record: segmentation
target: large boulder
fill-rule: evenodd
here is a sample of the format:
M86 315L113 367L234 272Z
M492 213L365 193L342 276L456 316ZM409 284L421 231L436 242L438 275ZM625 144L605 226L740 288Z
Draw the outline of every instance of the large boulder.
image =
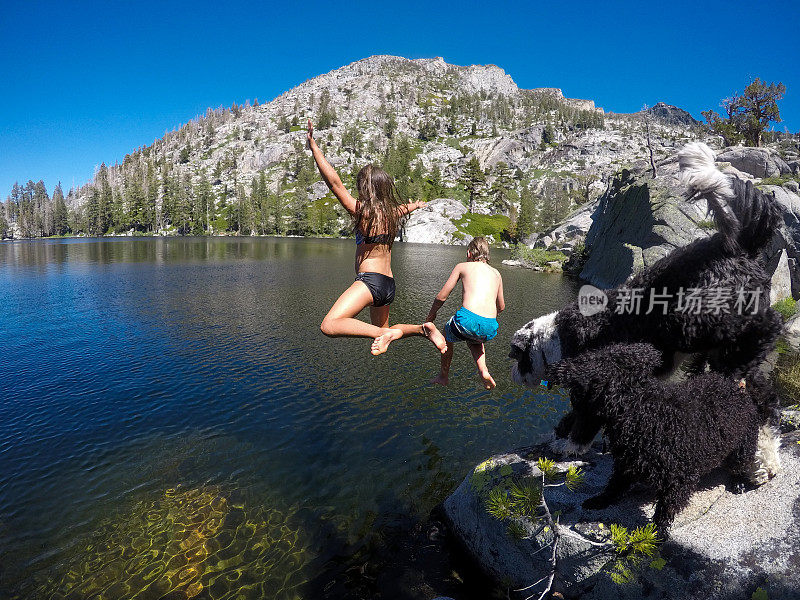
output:
M625 171L613 179L607 190L599 199L585 242L590 254L579 276L598 287L614 287L623 283L635 272L649 266L675 249L684 246L701 237L714 233L715 229L705 201L689 202L684 197L685 191L677 176L677 163L669 162L660 167L658 177L654 178ZM782 214L783 223L763 252L763 259L773 277L773 302L789 296L800 298L800 197L785 186L766 185L761 189L774 194ZM727 166L726 171L734 175L739 172Z
M767 191L773 193L781 209L783 220L783 225L772 241L771 245L765 252L765 259L769 262L773 262L780 253L785 251L787 259L786 271L791 284L791 293L794 298L800 298L800 196L787 187L770 185L762 187Z
M800 313L793 316L790 320L786 322L784 332L784 337L788 344L795 350L800 351Z
M579 463L586 472L584 484L574 492L562 487L545 487L544 496L551 512L559 511L558 539L553 587L567 597L585 600L638 599L668 599L749 600L760 587L773 599L800 598L800 432L790 432L783 436L783 471L762 487L739 495L728 492L723 470L708 475L686 509L679 514L657 555L637 564L625 562L610 542L610 524L617 524L632 529L646 524L654 512L646 491L631 493L625 500L602 511L583 511L580 502L602 490L609 478L612 462L610 456L592 450L582 462L556 463L560 471ZM493 579L516 589L540 582L526 592L538 596L551 571L553 531L544 521L517 520L516 536L509 535L509 520L501 521L487 513L487 500L492 489L508 489L513 482L542 480L536 461L543 447L531 447L496 456L478 465L445 502L444 507L451 529L466 550ZM624 568L630 568L629 582L617 583Z
M525 244L535 248L546 248L564 251L568 251L584 239L592 224L592 218L598 202L593 202L580 207L555 226L541 234L533 234L523 240Z
M792 169L780 155L772 149L747 147L731 147L726 149L716 157L719 162L727 162L737 169L758 178L775 177L792 173Z
M462 236L456 235L457 229L452 221L463 216L467 209L462 203L456 200L445 198L431 200L424 208L414 211L409 217L404 229L403 240L407 242L418 243L445 244L466 244L469 240L464 240Z
M615 287L623 283L635 272L651 265L677 248L709 234L706 201L688 202L682 199L683 190L677 178L677 165L671 164L661 168L662 172L656 180L624 171L612 181L606 192L601 196L592 217L592 225L586 236L585 244L590 252L580 277L601 288Z

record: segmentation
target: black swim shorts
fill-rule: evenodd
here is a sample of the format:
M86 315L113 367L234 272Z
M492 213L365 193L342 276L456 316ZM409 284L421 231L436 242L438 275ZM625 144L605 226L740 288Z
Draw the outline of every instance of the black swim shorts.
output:
M388 305L393 301L395 294L395 282L394 278L379 273L371 272L361 272L356 275L355 280L363 282L367 287L372 295L374 307L378 307Z

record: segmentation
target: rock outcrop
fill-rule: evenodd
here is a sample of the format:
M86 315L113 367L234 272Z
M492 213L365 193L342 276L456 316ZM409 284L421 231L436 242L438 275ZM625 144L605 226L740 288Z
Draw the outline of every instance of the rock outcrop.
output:
M531 247L551 249L566 253L570 253L577 244L583 241L593 222L593 214L597 207L597 202L584 205L572 213L554 227L540 234L533 234L524 240L525 244Z
M625 170L613 180L597 204L585 242L590 254L579 276L598 287L612 287L622 284L635 272L652 264L675 249L714 232L715 228L704 201L687 201L684 197L684 189L677 177L677 164L673 161L665 161L659 168L658 177L652 178ZM773 302L789 296L800 298L800 197L787 187L768 185L762 188L774 194L782 213L784 223L764 252L763 257L769 271L773 274ZM750 164L740 164L736 167L728 166L724 169L735 176L745 172L739 168L754 170ZM737 150L762 150L745 148Z
M636 565L626 565L610 542L609 526L616 523L630 529L645 525L654 512L646 492L632 494L623 501L602 511L583 511L580 502L601 491L611 473L611 457L593 450L580 462L556 463L560 472L577 463L586 471L584 484L573 492L563 487L544 488L545 499L551 511L560 511L554 588L567 597L585 600L660 599L749 600L759 587L772 599L800 598L800 432L785 433L781 452L783 471L762 487L739 495L726 491L724 471L712 473L693 496L690 505L679 515L656 555ZM542 480L536 461L543 448L531 447L493 457L476 468L443 504L453 533L490 576L514 589L541 582L527 591L537 596L551 571L552 530L528 519L518 522L517 538L509 535L508 524L489 515L485 505L491 489L507 489L513 482ZM614 573L620 574L619 564L631 570L628 582L616 583Z
M462 217L467 210L461 202L451 199L442 198L431 201L425 207L414 212L410 215L404 229L403 241L414 243L451 244L465 244L470 241L463 236L458 234L457 227L453 224L453 220Z
M773 150L766 148L740 147L730 147L723 150L717 157L717 161L730 163L735 168L758 178L775 177L791 174L793 169Z
M674 250L710 233L705 201L689 203L682 199L683 188L677 178L677 164L664 165L658 178L652 179L625 171L613 181L601 198L592 216L592 225L586 236L585 244L589 251L589 257L580 274L582 278L599 287L610 288L624 283L631 274L651 265Z
M649 157L646 131L640 115L606 114L590 100L569 99L557 88L520 89L510 75L495 65L459 66L445 63L441 58L412 60L394 56L371 56L304 82L269 102L210 110L148 146L131 152L122 163L108 166L108 180L114 194L123 194L126 185L138 180L146 190L165 177L199 186L212 185L214 199L208 211L209 219L222 225L223 207L254 203L255 192L276 194L280 218L247 224L238 233L274 233L295 228L292 217L304 204L312 215L321 208L320 197L327 193L324 187L308 185L309 179L317 177L305 148L304 125L309 118L318 126L316 136L332 166L352 185L351 175L363 164L408 161L417 194L429 180L442 189L461 189L463 171L473 156L487 172L487 191L501 174L497 163L504 162L514 171L512 205L504 209L507 215L517 209L523 181L537 197L548 198L555 193L572 196L579 187L594 199L603 191L603 181L623 166L633 165ZM671 155L687 141L706 138L704 133L678 119L654 119L650 127L650 141L657 161ZM73 190L66 199L71 208L78 209L90 199L96 181ZM476 213L494 212L491 194L483 194L475 202ZM153 215L161 211L161 194L149 195ZM334 230L348 229L347 219L342 216ZM434 233L424 237L445 240Z
M654 118L665 123L672 125L679 125L693 127L701 124L700 122L693 118L690 113L678 107L661 102L659 102L646 110Z
M800 351L800 313L798 313L786 323L784 333L784 338L791 347L795 350Z

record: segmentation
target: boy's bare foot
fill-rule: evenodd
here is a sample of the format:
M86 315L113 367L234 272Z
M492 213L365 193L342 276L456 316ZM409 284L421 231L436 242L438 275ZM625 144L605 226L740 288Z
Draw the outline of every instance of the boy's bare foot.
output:
M496 384L494 380L488 371L484 373L481 373L481 377L483 381L484 388L488 390L495 388Z
M432 322L426 322L422 324L423 333L439 350L443 355L447 350L447 343L445 338Z
M371 346L371 353L374 355L379 355L386 352L390 343L395 340L400 338L402 335L402 331L398 329L387 328L383 334L375 338Z
M439 374L439 375L432 379L431 378L431 383L441 385L446 387L449 383L449 378L450 377Z

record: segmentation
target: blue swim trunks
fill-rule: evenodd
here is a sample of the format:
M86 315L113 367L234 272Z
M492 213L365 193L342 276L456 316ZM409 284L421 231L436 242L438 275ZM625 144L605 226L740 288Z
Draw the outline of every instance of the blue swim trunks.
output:
M450 343L461 341L478 343L482 343L490 340L496 336L498 329L498 324L496 318L489 318L478 315L470 311L462 306L456 313L447 323L444 329L445 339Z

